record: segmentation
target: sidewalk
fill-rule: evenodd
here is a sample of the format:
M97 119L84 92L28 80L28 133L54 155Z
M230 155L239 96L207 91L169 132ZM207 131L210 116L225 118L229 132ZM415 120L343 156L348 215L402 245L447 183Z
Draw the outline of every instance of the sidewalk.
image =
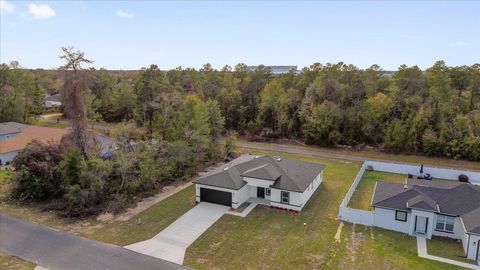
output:
M422 237L417 237L417 247L418 255L419 257L437 261L462 267L469 269L478 270L480 270L480 266L477 266L473 264L470 264L453 260L435 256L429 255L428 256L427 249L426 239Z

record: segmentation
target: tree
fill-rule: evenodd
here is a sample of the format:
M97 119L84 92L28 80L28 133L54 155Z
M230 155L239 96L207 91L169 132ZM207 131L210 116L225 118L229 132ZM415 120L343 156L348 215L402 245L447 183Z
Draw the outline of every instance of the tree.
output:
M311 114L307 119L303 129L304 131L305 139L308 144L314 144L322 146L330 146L334 145L340 141L341 135L338 130L339 130L339 124L341 120L342 116L339 106L330 101L326 101L319 105L314 106Z
M226 119L222 116L220 107L218 102L215 100L209 99L205 104L208 110L209 119L210 125L210 137L212 141L212 142L216 143L218 139L224 131L225 120Z
M153 137L153 123L155 114L158 110L159 94L163 92L168 92L171 88L163 75L157 65L151 65L150 67L141 71L135 83L135 91L137 95L137 112L139 116L140 124L144 125L147 124L149 137Z
M135 101L137 97L134 91L131 82L125 81L120 84L115 86L113 90L112 99L112 106L109 112L112 119L124 121L128 121L133 118L133 114L135 109Z
M65 82L61 89L63 100L64 111L70 119L72 123L72 135L74 143L80 150L80 154L86 159L88 159L87 144L87 124L85 99L88 92L88 84L85 72L82 67L83 64L89 64L94 62L85 57L85 53L80 51L74 51L74 47L63 47L62 50L63 54L59 57L67 62L62 66L59 69L63 71L65 76Z
M285 89L282 87L281 83L277 80L272 80L267 84L261 94L261 100L259 106L259 113L258 117L259 125L263 127L267 127L272 129L277 134L279 127L280 113L279 102L281 98L285 93Z
M397 153L405 150L407 143L406 127L405 123L401 120L395 119L388 124L385 134L384 141L384 147L388 150Z

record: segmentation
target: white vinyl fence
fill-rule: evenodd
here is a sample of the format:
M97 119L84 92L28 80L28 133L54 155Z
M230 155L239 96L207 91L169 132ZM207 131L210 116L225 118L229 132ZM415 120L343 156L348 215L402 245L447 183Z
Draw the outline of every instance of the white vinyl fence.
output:
M432 177L437 178L453 180L458 181L458 176L462 174L468 176L471 183L476 185L480 185L480 172L452 169L440 168L428 166L424 166L423 173L429 173ZM390 172L390 173L419 175L421 164L417 165L394 163L386 162L370 161L366 160L364 164L368 166L372 166L374 171Z
M373 212L363 210L355 209L348 207L349 202L352 196L361 180L366 169L368 165L364 162L362 166L344 198L341 203L339 209L339 218L340 220L362 225L371 226L373 225Z
M347 192L346 196L345 196L340 205L340 207L347 207L349 202L359 183L362 178L365 171L367 167L366 162L364 162L360 170L357 175L352 184Z
M343 221L370 226L374 225L374 212L350 208L348 205L351 198L362 178L367 168L371 166L374 171L378 171L391 173L419 175L421 165L417 165L396 163L373 161L366 160L363 164L361 168L353 182L342 201L339 207L339 219ZM433 178L447 179L455 181L458 181L458 176L462 174L467 175L471 184L480 185L480 172L468 171L424 166L423 173L429 173Z
M343 221L346 221L351 223L360 224L367 226L372 226L374 223L374 212L346 207L340 207L339 219Z

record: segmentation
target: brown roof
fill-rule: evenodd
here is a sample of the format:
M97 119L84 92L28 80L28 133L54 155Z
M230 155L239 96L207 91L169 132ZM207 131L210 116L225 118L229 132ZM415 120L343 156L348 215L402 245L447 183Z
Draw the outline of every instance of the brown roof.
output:
M27 144L34 140L37 140L42 142L46 142L50 141L59 142L63 136L69 132L69 130L65 129L45 127L33 126L27 126L23 131L16 136L12 138L0 141L0 153L4 153L21 150L21 149L25 148Z

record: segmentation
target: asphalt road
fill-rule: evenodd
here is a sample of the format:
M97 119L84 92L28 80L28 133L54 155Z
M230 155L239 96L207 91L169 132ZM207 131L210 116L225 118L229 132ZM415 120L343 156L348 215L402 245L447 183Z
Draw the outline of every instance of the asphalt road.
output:
M144 270L152 270L189 269L189 268L122 248L117 246L103 243L91 240L64 232L58 231L42 226L6 216L0 214L0 251L20 258L51 270Z
M304 149L290 145L284 145L271 143L265 144L267 143L260 143L241 141L237 141L236 144L240 147L257 149L269 151L283 152L287 153L311 156L329 159L334 159L352 161L362 162L368 159L364 157L345 154L341 154L313 149L310 150ZM368 158L371 160L376 160L372 158Z

